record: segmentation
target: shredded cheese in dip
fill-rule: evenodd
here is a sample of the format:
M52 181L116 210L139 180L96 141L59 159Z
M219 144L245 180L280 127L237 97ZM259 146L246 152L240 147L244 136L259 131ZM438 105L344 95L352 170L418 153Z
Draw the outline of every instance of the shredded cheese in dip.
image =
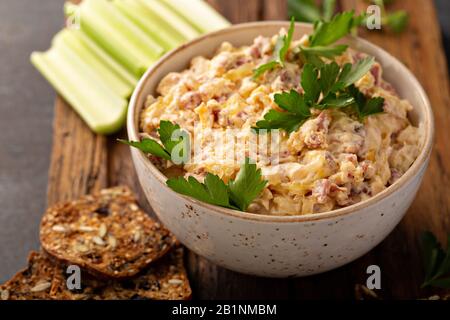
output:
M382 67L376 62L370 71L355 83L356 87L368 97L379 96L385 98L384 113L368 116L362 122L353 114L345 109L312 110L313 116L296 131L289 134L282 131L279 151L269 157L261 155L254 159L268 183L261 195L248 208L249 212L277 215L294 215L323 212L350 205L374 196L393 183L406 172L418 155L421 147L420 130L408 121L408 113L412 108L409 102L398 97L393 87L382 78ZM219 148L211 138L210 130L222 128L241 129L243 135L253 135L250 129L271 109L281 110L274 102L273 94L292 89L302 92L300 81L302 64L290 49L284 66L267 72L256 80L252 78L253 69L271 58L276 38L267 38L259 36L252 45L237 48L226 42L222 44L211 60L200 56L193 59L188 70L170 73L163 78L157 89L158 97L149 96L141 117L141 129L144 135L150 135L155 139L160 120L172 121L191 134L200 132L201 148ZM183 165L182 170L170 162L150 157L166 175L194 176L201 181L208 171L217 175L226 182L234 178L239 170L239 162L221 163L209 157ZM339 64L355 63L366 55L349 49L335 61ZM308 41L306 37L292 43L291 48ZM280 160L274 164L271 160L275 155Z

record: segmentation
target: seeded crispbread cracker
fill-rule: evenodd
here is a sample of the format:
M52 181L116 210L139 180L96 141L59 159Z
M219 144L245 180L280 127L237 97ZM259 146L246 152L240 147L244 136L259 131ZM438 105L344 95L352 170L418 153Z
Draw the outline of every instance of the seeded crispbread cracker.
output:
M66 281L67 277L64 268L60 267L58 272L56 272L51 292L52 297L59 299L70 300L121 300L138 299L161 300L187 300L191 298L192 293L186 271L183 262L183 248L178 248L170 251L167 255L148 267L133 278L121 280L98 280L87 274L82 274L82 285L81 289L72 291L67 288Z
M47 300L51 299L50 294L50 290L52 285L52 281L55 274L56 268L55 266L45 254L40 252L30 252L28 259L28 267L25 269L19 272L11 279L4 284L0 286L0 300Z
M169 231L153 220L137 206L136 200L129 189L125 187L117 187L109 189L105 189L96 194L85 196L78 200L53 206L48 209L44 215L41 224L40 238L42 247L48 254L63 262L80 266L96 276L110 278L125 278L134 276L151 263L161 257L176 244L176 240Z

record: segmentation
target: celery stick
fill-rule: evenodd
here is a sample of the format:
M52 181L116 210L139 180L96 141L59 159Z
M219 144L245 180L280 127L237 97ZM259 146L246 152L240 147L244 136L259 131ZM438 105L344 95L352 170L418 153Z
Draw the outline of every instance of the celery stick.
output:
M82 31L118 61L132 73L136 76L139 77L145 72L148 62L142 60L140 54L136 52L130 44L120 34L115 31L115 28L103 20L98 18L96 14L88 9L84 6L80 6L80 10L82 17L80 22Z
M126 115L127 101L119 97L102 93L103 89L97 90L98 85L83 74L54 48L53 48L45 53L32 52L31 60L34 65L77 112L86 122L93 131L102 134L109 134L117 131L123 126Z
M161 0L136 0L147 7L150 11L157 15L164 21L168 23L179 33L189 40L199 37L200 33L188 23L181 18L168 7L161 2Z
M231 25L230 23L203 0L162 0L165 4L191 24L199 31L202 33L205 33L225 28Z
M157 17L155 18L149 10L138 2L134 0L114 0L112 3L132 21L160 44L165 50L171 50L187 40L180 35L178 35L171 30L170 26L163 21L158 21Z
M54 45L48 54L49 58L53 58L56 64L61 70L66 71L66 78L74 84L82 84L82 88L81 92L91 107L86 110L84 108L80 111L89 111L94 117L97 123L102 124L102 126L97 125L98 132L107 134L110 129L113 132L123 126L126 116L126 112L128 101L118 95L104 83L98 77L89 66L68 47L64 45Z
M64 13L66 17L72 16L76 14L78 10L78 5L71 2L66 2L64 5Z
M73 68L74 72L73 78L77 78L85 82L89 82L94 85L95 90L88 90L96 92L93 94L100 94L104 96L111 96L112 99L116 98L119 100L125 100L108 85L102 78L84 59L84 57L80 57L73 49L64 42L60 41L53 42L52 49L54 50L50 50L49 56L55 55L53 56L63 57L67 64Z
M164 49L150 37L138 27L134 24L114 6L112 5L110 1L104 0L86 0L88 6L90 5L92 9L99 13L103 16L108 19L108 22L117 27L116 32L121 32L126 38L127 36L129 42L136 46L136 49L140 49L152 59L157 59L164 53Z
M106 50L112 56L121 63L136 76L140 77L146 70L161 54L163 49L160 46L157 51L150 55L151 47L144 45L152 41L137 27L125 17L113 6L105 0L85 0L79 7L81 29L91 38Z
M118 76L94 54L86 47L82 41L71 32L75 30L63 29L54 37L53 42L56 46L60 45L64 45L69 47L99 76L99 80L103 82L123 98L129 98L133 90L133 86L132 86Z
M106 51L81 30L74 28L70 28L70 32L80 39L93 53L118 75L127 82L134 87L135 87L139 80L139 78L134 75L129 71L121 64L117 61ZM66 2L64 5L64 12L66 16L75 15L79 10L78 6L70 2Z
M116 61L106 52L85 34L81 30L71 29L71 31L75 37L79 38L85 45L90 50L108 67L114 72L121 78L133 87L135 87L139 79L131 73L129 71Z

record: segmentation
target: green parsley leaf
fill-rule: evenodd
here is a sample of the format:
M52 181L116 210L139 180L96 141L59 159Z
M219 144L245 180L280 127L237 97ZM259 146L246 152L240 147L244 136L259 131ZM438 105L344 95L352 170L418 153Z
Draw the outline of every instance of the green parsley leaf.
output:
M190 154L190 143L188 134L184 131L181 131L180 126L169 121L161 120L160 122L160 126L158 130L159 135L162 143L169 154L173 156L173 149L178 145L183 144L180 150L178 155L181 160L183 157L183 153L186 149L187 154ZM173 161L177 164L174 157ZM184 158L181 162L185 161Z
M118 139L119 142L123 143L136 148L140 150L145 153L154 155L161 158L168 160L171 160L171 154L159 144L159 143L152 139L148 138L145 138L140 141L129 141L121 139Z
M336 7L336 0L322 0L322 8L316 4L316 0L288 0L288 16L294 16L297 21L309 22L314 22L321 19L325 21L329 21L332 17L335 11Z
M353 105L356 107L356 111L360 119L373 114L383 112L384 99L380 97L368 99L352 84L369 71L374 62L374 58L368 57L357 62L355 65L347 64L341 69L335 61L328 64L323 64L317 67L310 63L304 65L301 77L301 83L304 93L301 94L294 90L287 92L278 93L274 95L274 102L286 112L282 112L272 109L264 115L263 120L257 121L255 130L264 129L282 129L290 133L298 129L311 115L310 108L316 108L322 110L333 108L341 108Z
M255 79L261 76L262 74L279 66L284 67L284 64L286 56L291 44L295 27L295 19L292 17L289 29L287 35L279 36L275 45L273 54L272 59L268 62L257 67L253 72L253 78Z
M444 251L434 235L430 232L424 232L421 237L421 244L423 262L425 273L425 279L421 287L431 286L443 288L450 288L450 234L448 234L447 241L447 249Z
M320 83L318 79L318 70L311 64L306 64L303 69L301 77L301 84L304 91L304 97L307 102L311 105L317 102L320 95L321 91Z
M421 236L422 252L422 256L425 272L425 281L430 280L436 271L437 267L442 261L445 255L445 254L436 238L432 232L426 231Z
M366 12L362 12L361 14L354 17L352 23L352 29L351 33L354 35L356 35L357 31L357 27L362 26L364 26L367 20L367 14Z
M346 64L343 68L343 72L340 74L339 81L343 82L346 87L354 83L364 76L368 72L369 72L375 60L374 57L367 57L360 60L354 65Z
M384 102L384 98L380 97L375 97L367 100L367 101L363 108L359 108L361 117L365 117L371 115L381 113L385 110L383 108Z
M332 46L332 44L348 34L352 33L354 29L362 23L364 16L354 16L354 11L348 11L335 15L331 20L326 17L322 20L315 21L313 33L309 36L309 45L306 47L300 45L296 51L300 51L301 55L300 56L305 62L310 63L319 68L323 63L322 58L332 59L337 56L341 55L349 47L346 45L336 45ZM332 3L324 3L324 6L331 6L329 10L334 10L334 1L329 1Z
M227 186L217 175L207 173L203 184L193 177L186 179L182 177L172 178L168 179L166 183L171 189L181 194L192 197L196 199L210 204L238 210L245 211L251 203L262 191L268 182L262 179L261 170L256 168L256 164L250 164L250 160L247 158L241 168L235 180L230 181Z
M277 61L273 60L269 62L261 65L254 70L253 73L253 77L254 79L258 78L267 71L269 71L273 69L279 65Z
M306 53L317 57L322 57L330 59L332 59L336 56L338 56L345 52L348 47L348 45L337 45L332 47L330 46L323 46L305 47L301 47L300 50L302 53ZM308 58L306 60L309 62Z
M301 95L296 91L292 89L288 92L278 93L274 95L274 99L275 103L283 109L297 115L307 117L311 115L310 111L305 101Z
M262 191L266 187L267 181L262 179L261 170L256 168L256 164L250 164L248 158L247 158L241 168L235 180L234 181L230 181L228 185L230 193L230 197L233 203L243 211L245 211L251 203Z
M255 130L262 129L283 129L288 132L292 132L298 129L298 128L305 120L311 116L309 108L303 96L293 89L292 91L274 94L274 102L281 108L288 112L282 112L272 109L264 115L264 120L257 121Z
M305 48L300 46L298 51L301 53L301 57L302 57L305 63L309 63L313 65L317 68L318 68L322 67L325 63L324 62L320 57L320 56L315 53L309 51L305 51L304 49Z
M288 15L295 18L297 21L312 22L321 19L321 13L319 8L315 2L315 0L288 0Z
M322 110L326 109L335 108L341 108L349 106L355 103L355 99L350 95L346 93L340 94L342 95L337 96L333 93L330 93L329 95L320 102L321 103L315 106L315 107Z
M449 289L450 287L450 277L446 277L448 278L443 278L432 280L429 283L429 285L436 287L447 289Z
M310 38L310 47L319 46L326 46L331 44L335 42L345 36L349 34L351 30L354 13L353 11L348 11L335 15L331 21L327 22L320 21L315 24L314 31Z
M264 115L264 120L261 120L256 123L255 131L259 132L260 129L283 129L289 133L297 130L303 123L308 117L302 116L297 115L289 112L280 112L273 109Z
M352 68L352 64L350 63L346 63L342 68L341 72L340 72L338 80L342 84L342 88L344 88L344 84L342 80L346 78L348 78L350 71L351 73Z
M445 275L450 272L450 235L449 233L447 240L447 250L445 256L442 261L436 272L435 277L438 278Z
M354 98L355 102L356 111L360 119L375 114L383 112L384 98L380 97L376 97L368 99L364 96L364 94L357 89L354 85L350 85L348 89L349 94Z
M326 21L330 21L332 18L334 14L336 7L336 0L324 0L322 1L323 13L323 20Z
M197 179L191 176L187 180L182 177L168 179L166 183L171 189L181 194L192 197L198 200L211 204L234 209L234 207L230 205L227 186L218 176L208 173L205 178L204 183L200 183Z
M403 10L399 10L392 13L388 14L385 20L386 24L388 25L390 29L396 33L401 33L399 32L405 31L404 30L408 24L409 16L407 12Z
M403 10L396 11L391 13L387 12L385 5L389 1L385 0L373 0L374 4L378 5L380 7L381 11L382 18L381 22L383 26L387 25L389 29L396 33L403 32L406 27L408 23L409 17L408 13Z
M327 64L323 65L320 69L320 88L322 92L324 97L328 96L329 93L337 91L338 87L336 84L336 81L340 71L340 67L339 66L336 62L334 62Z
M182 141L182 139L181 138L175 141L172 140L172 136L175 131L180 130L180 126L169 121L162 120L161 119L160 124L158 131L160 139L162 143L168 152L171 153L173 149L176 145Z
M172 160L172 152L175 147L181 143L184 143L184 139L189 137L186 135L181 135L175 140L173 135L177 130L181 130L180 126L169 121L161 120L158 132L162 145L155 140L150 138L145 138L140 141L129 141L121 139L117 139L120 142L136 148L147 154L151 154L158 157L168 160ZM189 148L189 139L187 142L187 146L182 146ZM182 153L184 150L182 147L181 151Z
M290 26L287 35L285 35L281 38L282 40L278 42L276 46L275 47L275 55L276 53L275 59L283 68L284 66L284 62L289 49L291 44L295 27L295 19L291 19Z

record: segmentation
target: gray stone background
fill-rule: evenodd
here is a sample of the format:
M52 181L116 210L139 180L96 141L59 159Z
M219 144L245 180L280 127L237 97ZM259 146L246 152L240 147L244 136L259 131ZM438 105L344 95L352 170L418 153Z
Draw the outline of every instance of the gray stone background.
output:
M35 50L45 50L49 47L52 36L63 26L62 6L65 0L0 0L0 283L5 281L24 265L28 252L39 247L38 234L38 227L41 216L46 206L47 173L51 148L51 135L55 92L29 63L29 54ZM444 32L447 57L450 51L450 0L436 0L442 28Z

